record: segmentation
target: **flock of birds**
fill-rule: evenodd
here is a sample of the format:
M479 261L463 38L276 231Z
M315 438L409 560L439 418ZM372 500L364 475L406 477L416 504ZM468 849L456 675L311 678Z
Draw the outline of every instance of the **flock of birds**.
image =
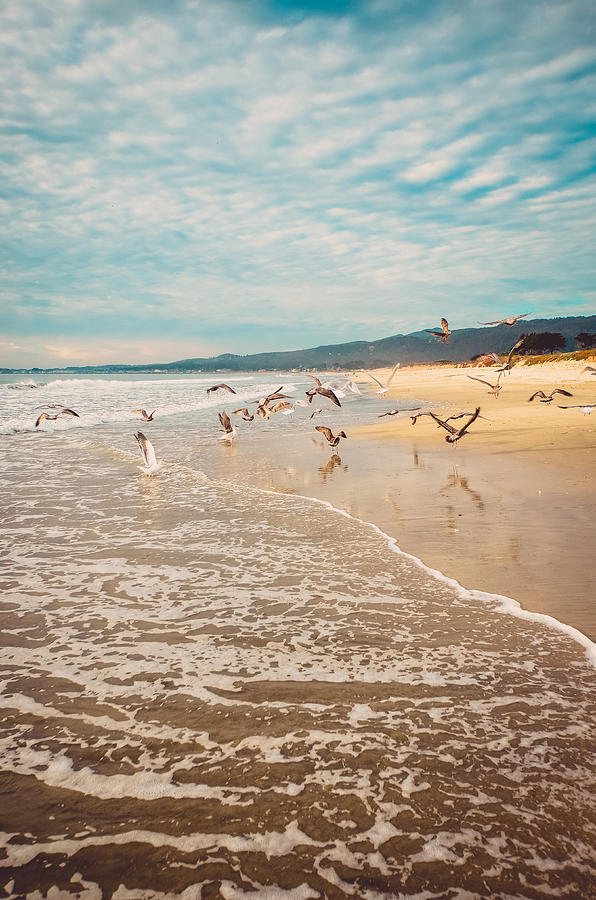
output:
M292 398L283 392L283 385L266 396L253 401L249 401L249 405L256 404L255 412L250 412L248 406L241 407L232 411L232 415L241 416L244 422L253 422L257 417L268 421L276 413L291 415L297 406L310 407L316 395L322 397L341 408L340 397L344 397L346 390L356 394L362 393L357 383L349 379L341 388L332 386L329 382L323 383L318 376L304 373L316 383L305 392L306 400ZM454 445L467 433L470 426L480 417L480 406L471 413L461 413L442 419L432 411L421 411L421 407L409 408L393 409L380 414L378 418L394 416L400 413L415 413L410 417L413 426L421 416L429 416L446 432L445 441ZM503 387L501 377L513 368L513 353L524 344L526 336L522 335L511 348L504 363L498 353L483 354L475 358L474 365L498 365L496 383L471 375L467 377L488 387L488 393L497 399ZM157 460L154 447L143 432L139 431L134 434L144 463L138 467L145 475L154 475L163 464ZM57 420L60 416L80 417L73 409L55 404L46 404L35 422L36 429L45 420ZM238 432L227 411L223 410L218 415L222 433L219 439L230 443ZM332 449L337 448L341 439L348 438L343 430L334 435L328 426L316 425L315 430L322 434ZM574 395L562 388L554 388L548 396L543 390L534 391L528 402L538 399L541 403L551 403L557 393L568 398ZM382 396L387 393L400 364L397 362L384 383L369 372L364 373L379 387L375 394ZM443 343L447 342L451 332L446 318L441 318L441 331L425 329ZM503 324L513 326L528 313L480 324L492 326ZM223 391L236 394L235 390L226 383L217 383L206 389L207 396ZM151 423L159 407L149 412L143 408L130 411L141 416L144 422ZM562 409L579 408L585 414L589 414L596 408L596 404L561 405ZM309 420L324 412L323 407L315 407L310 415ZM586 366L583 371L596 376L596 367ZM459 428L449 423L462 418L466 420Z

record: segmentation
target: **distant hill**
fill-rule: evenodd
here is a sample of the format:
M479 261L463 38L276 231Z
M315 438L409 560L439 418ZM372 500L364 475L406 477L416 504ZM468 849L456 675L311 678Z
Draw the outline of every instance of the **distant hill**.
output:
M330 344L308 349L240 355L227 353L215 357L182 359L169 363L134 365L73 366L58 370L30 369L26 372L56 371L86 373L202 371L241 371L311 369L353 369L379 367L399 362L404 364L443 361L460 362L482 352L506 353L522 333L550 331L562 334L566 342L565 351L578 349L574 339L581 332L596 333L596 315L522 320L512 327L506 325L454 330L446 344L421 330L405 335L399 334L371 341L358 341L340 344ZM22 372L26 370L0 369L3 372Z

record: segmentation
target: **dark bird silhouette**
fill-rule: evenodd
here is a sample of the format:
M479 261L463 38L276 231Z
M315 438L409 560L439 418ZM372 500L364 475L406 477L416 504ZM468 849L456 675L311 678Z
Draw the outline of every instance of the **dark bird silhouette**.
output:
M244 421L250 422L254 420L254 415L250 414L248 408L243 408L232 411L232 414L237 414L242 415Z
M561 394L569 397L573 396L573 394L563 389L556 388L552 391L550 395L547 395L541 390L536 391L529 399L528 402L532 402L537 397L541 403L550 403L554 398L554 394Z
M510 326L512 326L516 324L518 320L525 317L530 314L522 314L486 323L480 323L478 324L491 326L503 324Z
M402 412L414 412L422 408L418 407L416 408L410 408L398 409L390 410L382 414L378 415L378 418L388 416L394 416Z
M525 334L520 336L520 337L510 350L505 363L500 369L496 370L501 373L503 372L510 371L513 366L512 357L515 350L522 346L526 338Z
M149 415L145 409L138 409L132 410L132 413L138 413L143 417L144 421L148 422L153 421L154 416L156 412L157 412L159 408L155 408Z
M586 372L587 372L593 375L596 375L596 368L588 365L589 366L585 366L581 373Z
M441 339L441 343L446 343L450 334L453 333L449 329L448 322L445 318L441 318L441 324L442 330L441 332L433 330L425 329L425 332L429 333Z
M305 392L310 404L316 394L318 394L331 400L336 406L341 407L341 403L331 388L328 388L324 386L318 377L308 374L306 376L316 381L316 386Z
M236 394L236 391L226 384L225 383L214 385L206 390L207 395L220 389L223 389L231 393Z
M40 414L35 423L35 427L38 427L43 420L56 420L63 415L67 415L73 417L80 417L78 413L71 409L67 408L62 408L56 415L52 415L44 412Z
M566 409L577 408L581 410L586 415L590 414L596 408L596 404L583 404L577 405L560 406L557 408Z
M490 389L488 393L494 395L496 400L499 394L502 389L502 385L499 385L500 373L497 378L497 383L493 384L487 380L483 379L473 376L467 375L466 377L488 386Z
M480 407L477 407L475 411L464 425L459 429L457 429L446 420L442 420L430 411L430 415L438 424L439 425L449 432L445 438L446 442L454 444L466 434L470 426L478 417L480 413Z
M344 431L340 431L337 436L334 436L330 428L323 426L315 426L315 430L323 434L330 446L334 448L338 446L341 438L348 438Z

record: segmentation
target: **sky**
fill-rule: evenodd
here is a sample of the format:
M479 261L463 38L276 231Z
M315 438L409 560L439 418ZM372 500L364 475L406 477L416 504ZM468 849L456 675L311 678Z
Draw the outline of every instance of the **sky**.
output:
M0 12L0 42L2 46L1 127L0 367L162 362L226 352L245 353L378 338L437 326L444 315L453 329L524 311L539 317L596 313L596 4L588 0L176 0L21 0L4 4Z

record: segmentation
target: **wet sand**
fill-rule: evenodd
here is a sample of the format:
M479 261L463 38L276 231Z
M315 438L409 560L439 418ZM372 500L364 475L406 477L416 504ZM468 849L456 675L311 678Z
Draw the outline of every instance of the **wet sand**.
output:
M548 614L596 639L596 609L592 586L596 581L593 521L596 498L595 464L596 416L557 406L596 401L596 377L583 373L584 363L516 367L506 376L500 397L495 401L484 386L465 378L470 373L494 382L496 375L488 369L422 368L401 369L388 395L370 401L370 424L348 430L349 437L334 455L319 435L286 435L256 442L254 459L246 460L247 446L221 449L215 464L215 473L224 478L230 474L271 489L315 496L374 524L393 537L403 549L467 587L513 597L527 610ZM413 428L408 414L378 420L379 413L411 400L442 415L481 407L483 417L455 447L445 443L443 431L428 417L421 417ZM558 386L573 393L572 399L557 394L553 403L527 402L532 393L542 387L546 393ZM334 414L331 410L323 421L332 427Z

